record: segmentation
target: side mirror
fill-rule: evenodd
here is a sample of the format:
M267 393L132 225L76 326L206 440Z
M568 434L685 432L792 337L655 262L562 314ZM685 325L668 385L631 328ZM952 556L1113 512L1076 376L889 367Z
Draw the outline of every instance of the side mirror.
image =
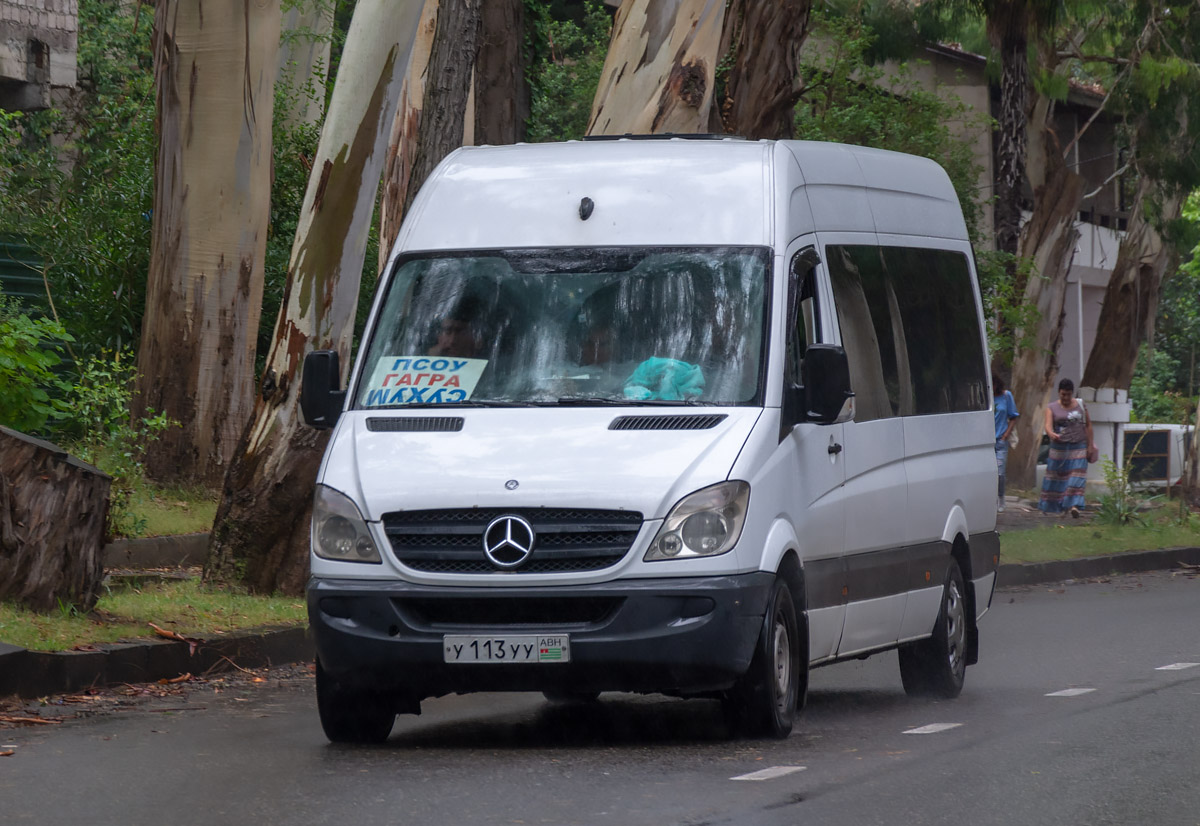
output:
M853 416L853 404L854 394L851 389L848 362L844 349L839 346L824 344L813 344L806 350L801 370L804 392L804 420L822 424L829 424L847 421Z
M338 389L340 382L339 357L335 350L318 350L308 353L303 364L300 398L301 410L306 423L314 428L325 429L332 428L341 414L347 391Z

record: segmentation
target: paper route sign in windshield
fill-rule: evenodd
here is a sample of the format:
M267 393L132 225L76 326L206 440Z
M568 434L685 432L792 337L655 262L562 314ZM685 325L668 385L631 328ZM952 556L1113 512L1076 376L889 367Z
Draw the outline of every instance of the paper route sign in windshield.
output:
M431 404L463 402L469 398L487 364L488 359L416 356L383 356L377 363L366 389L364 407L418 403Z

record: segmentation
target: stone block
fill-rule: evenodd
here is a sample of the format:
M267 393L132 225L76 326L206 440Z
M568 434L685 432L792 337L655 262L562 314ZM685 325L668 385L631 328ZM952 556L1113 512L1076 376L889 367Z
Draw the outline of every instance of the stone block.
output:
M1096 401L1096 392L1094 388L1081 386L1076 388L1076 396L1085 402L1091 402Z
M1131 404L1127 403L1120 404L1116 403L1094 402L1086 405L1090 416L1093 422L1129 422L1131 413Z

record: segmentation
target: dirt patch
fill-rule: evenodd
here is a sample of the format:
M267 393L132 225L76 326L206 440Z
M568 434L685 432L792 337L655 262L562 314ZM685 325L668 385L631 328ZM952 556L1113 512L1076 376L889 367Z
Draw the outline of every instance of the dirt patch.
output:
M1006 496L1006 506L1004 512L997 514L997 531L1001 533L1031 529L1045 525L1068 524L1075 526L1088 524L1095 519L1095 512L1090 510L1081 510L1078 518L1074 518L1067 514L1048 514L1040 512L1035 501Z

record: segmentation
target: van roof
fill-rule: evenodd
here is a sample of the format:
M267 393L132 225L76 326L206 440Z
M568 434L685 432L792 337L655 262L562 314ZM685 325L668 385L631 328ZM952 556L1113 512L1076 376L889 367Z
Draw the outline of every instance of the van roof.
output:
M671 139L634 139L460 148L449 155L429 177L405 220L397 247L406 250L427 250L573 246L772 245L778 231L786 231L791 238L806 231L857 231L928 235L967 240L956 196L944 171L933 161L900 153L822 142ZM582 221L581 204L586 197L593 204L589 217ZM777 214L785 212L790 220L776 230ZM802 186L807 196L799 201L791 196Z

